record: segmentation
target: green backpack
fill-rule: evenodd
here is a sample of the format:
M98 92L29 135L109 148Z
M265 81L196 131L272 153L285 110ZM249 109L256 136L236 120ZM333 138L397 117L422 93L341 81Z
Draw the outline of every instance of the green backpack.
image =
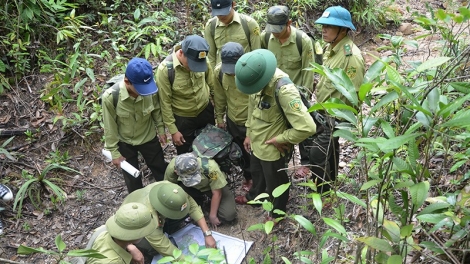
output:
M203 160L211 159L215 160L218 164L221 170L227 173L230 173L230 168L234 165L240 165L242 158L242 152L239 146L233 141L233 137L226 131L208 123L197 135L192 144L193 153L197 156L201 158L204 172L208 176L208 170L207 163Z

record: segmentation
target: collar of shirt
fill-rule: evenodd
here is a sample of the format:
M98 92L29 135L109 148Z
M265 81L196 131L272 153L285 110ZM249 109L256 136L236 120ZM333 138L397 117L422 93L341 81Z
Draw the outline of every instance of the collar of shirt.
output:
M107 233L106 242L125 262L126 263L130 263L130 262L132 259L132 257L130 253L116 243L113 239L109 233Z
M350 41L349 37L347 36L345 36L335 47L331 49L331 47L330 45L328 49L330 52L329 58L333 56L342 50L344 45Z
M228 25L232 24L234 22L239 23L237 24L241 24L241 19L239 14L235 10L234 15L232 20ZM225 24L218 19L217 18L217 22L216 26L227 26L227 25L227 24Z
M183 68L185 68L181 63L177 57L176 52L181 49L181 44L177 44L174 48L174 52L172 53L173 61L173 68L176 69L176 67L181 66Z
M124 80L120 83L119 87L120 89L120 93L121 101L125 101L128 98L134 99L134 98L130 96L128 90L126 88ZM135 102L139 102L139 101L143 100L143 97L139 95L135 98Z

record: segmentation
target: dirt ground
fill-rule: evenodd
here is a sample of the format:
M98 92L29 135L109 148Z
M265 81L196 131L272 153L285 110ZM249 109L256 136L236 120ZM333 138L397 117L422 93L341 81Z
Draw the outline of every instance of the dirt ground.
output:
M9 144L2 147L15 154L18 160L12 161L0 154L0 183L6 183L16 193L25 181L21 171L26 171L37 176L46 165L44 161L54 153L67 153L70 158L66 166L76 169L81 174L56 171L48 173L46 177L60 178L59 184L67 194L67 200L61 204L52 204L47 196L42 198L43 204L41 209L36 209L27 199L23 206L22 217L16 218L12 203L3 205L6 209L0 215L5 227L4 235L0 236L0 257L13 263L57 263L54 259L44 255L20 256L15 253L20 244L54 250L54 238L60 233L67 246L67 250L80 248L84 248L93 230L104 223L109 216L119 207L127 192L122 176L110 163L105 162L101 154L102 142L102 130L85 137L86 130L80 128L64 132L53 125L53 114L39 97L50 76L36 75L22 78L17 88L0 96L0 128L20 128L39 129L31 141L24 135L19 135ZM232 225L224 225L217 228L218 232L255 242L248 254L246 260L253 258L255 263L262 263L263 251L269 246L275 246L277 254L292 258L292 253L300 249L315 250L319 242L310 236L294 221L285 221L275 228L273 235L267 236L258 231L245 231L251 225L263 222L265 214L262 208L237 205L238 221ZM298 184L301 182L293 182L288 209L288 213L300 214L312 221L321 232L324 227L319 216L312 207L310 199L303 196L308 190ZM385 42L375 37L375 33L361 28L355 40L363 52L368 66L374 61L372 55L385 56L384 52L379 52L375 50ZM350 180L347 185L338 187L345 192L352 188L356 188L354 175L350 174L347 164L354 155L356 151L341 140L342 147L341 160L344 166L340 171ZM350 222L345 224L348 232L361 232L360 228L367 219L365 212L350 203L346 207ZM234 174L229 177L234 181L232 185L235 195L241 194L241 175ZM412 30L403 36L409 39L423 33L417 30L417 25L411 23ZM169 161L176 154L173 145L169 142L166 151L166 160ZM355 245L341 245L345 255L354 256ZM407 1L400 6L404 19L411 19L411 14L404 12ZM424 56L419 50L408 50L409 57ZM334 214L334 208L325 207L323 217ZM73 105L64 105L63 110L66 114L75 110ZM144 166L144 184L152 182ZM402 33L393 26L386 30L389 34ZM344 257L339 263L351 263L350 259ZM0 146L9 138L1 137ZM271 243L274 234L279 240ZM274 263L281 263L279 256ZM289 170L289 176L294 172ZM295 163L299 160L297 155Z

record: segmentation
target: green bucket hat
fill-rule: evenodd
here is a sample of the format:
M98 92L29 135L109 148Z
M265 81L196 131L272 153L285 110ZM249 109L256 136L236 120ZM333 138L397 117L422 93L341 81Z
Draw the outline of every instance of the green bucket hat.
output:
M153 217L149 208L140 203L129 203L121 206L114 215L109 218L106 222L106 229L111 236L120 240L127 241L131 241L140 239L149 235L158 227L157 223Z
M149 195L149 199L151 204L155 210L166 218L173 219L181 219L185 217L189 212L189 203L186 192L182 188L176 184L166 181L164 181L159 184L155 185L150 191Z
M235 68L235 79L237 88L242 92L246 94L253 94L262 90L269 82L275 73L277 65L277 61L275 55L271 51L264 49L258 49L242 55L237 62Z

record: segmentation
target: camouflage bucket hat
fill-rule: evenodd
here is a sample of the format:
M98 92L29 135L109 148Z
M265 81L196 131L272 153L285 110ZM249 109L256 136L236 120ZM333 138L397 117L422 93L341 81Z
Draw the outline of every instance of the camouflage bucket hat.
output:
M106 229L111 236L120 240L129 241L140 239L151 234L157 228L157 224L151 213L150 209L141 203L129 203L121 206L114 215L109 218L106 222Z
M196 185L200 183L201 179L200 168L199 163L196 157L193 153L187 153L179 155L175 158L175 173L179 176L178 180L179 180L187 187L191 187Z
M185 217L189 212L189 206L188 195L181 187L176 184L166 181L161 181L152 188L149 193L149 199L152 206L155 210L166 218L173 219L181 219Z

